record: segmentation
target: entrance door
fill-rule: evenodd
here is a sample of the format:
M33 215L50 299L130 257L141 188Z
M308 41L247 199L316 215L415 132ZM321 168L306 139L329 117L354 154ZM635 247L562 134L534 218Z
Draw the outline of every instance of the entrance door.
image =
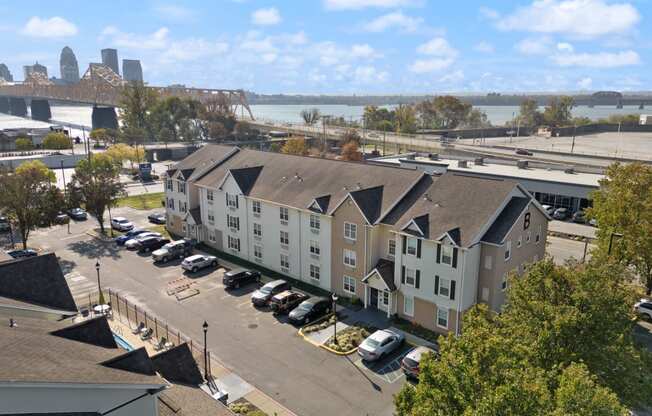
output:
M374 288L370 288L370 299L368 303L368 306L370 306L374 308L377 308L378 302L378 290Z

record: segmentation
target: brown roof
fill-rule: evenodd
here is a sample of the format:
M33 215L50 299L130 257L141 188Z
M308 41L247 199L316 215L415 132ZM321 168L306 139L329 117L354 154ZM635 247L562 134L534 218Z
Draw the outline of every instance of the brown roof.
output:
M159 395L159 416L233 416L236 415L220 402L214 399L198 387L177 384L173 384Z
M246 183L250 190L245 194L254 198L303 209L308 207L315 198L320 198L321 203L328 201L328 214L332 213L336 207L350 192L359 205L365 216L372 221L379 217L387 210L425 174L419 171L354 162L348 162L242 149L197 181L198 185L215 188L221 185L223 179L230 170L236 171L239 178L238 183Z
M440 176L428 177L423 179L381 222L393 226L395 230L401 231L414 219L419 227L427 226L427 230L423 230L427 239L437 239L447 232L461 246L465 247L477 240L483 228L502 205L516 185L516 181L480 178L456 173L449 172Z

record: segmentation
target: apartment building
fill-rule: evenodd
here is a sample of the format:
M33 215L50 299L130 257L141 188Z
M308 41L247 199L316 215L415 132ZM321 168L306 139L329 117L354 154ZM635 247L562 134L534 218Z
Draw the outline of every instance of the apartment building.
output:
M544 257L548 216L528 192L514 181L485 179L457 173L430 175L417 170L270 153L209 144L168 171L166 185L168 227L173 233L195 238L217 249L339 295L358 298L368 307L405 318L437 332L460 332L460 315L477 302L486 302L496 311L503 305L508 272L522 273L527 264Z

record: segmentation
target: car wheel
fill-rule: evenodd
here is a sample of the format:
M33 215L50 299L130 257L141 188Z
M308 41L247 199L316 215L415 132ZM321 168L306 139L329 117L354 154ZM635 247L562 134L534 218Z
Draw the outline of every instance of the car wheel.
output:
M196 266L192 268L192 272L195 273L199 270L198 269Z
M304 320L304 324L307 325L310 321L308 317L307 316Z
M217 265L217 261L213 261L211 264L212 267L216 267Z
M150 248L149 247L145 247L144 250L146 253L150 251Z
M167 263L168 262L168 258L167 257L163 257L162 260L163 263Z

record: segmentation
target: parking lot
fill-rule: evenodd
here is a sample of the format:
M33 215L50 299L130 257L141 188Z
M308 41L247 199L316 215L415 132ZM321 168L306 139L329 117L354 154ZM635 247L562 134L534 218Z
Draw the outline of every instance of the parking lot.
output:
M162 319L196 340L203 339L201 324L205 320L209 323L208 346L214 356L232 371L299 415L391 415L393 411L392 396L403 386L404 378L399 367L400 357L406 353L407 347L383 359L380 363L364 364L357 355L340 357L305 342L297 333L297 328L288 323L285 315L276 316L266 309L259 309L251 306L250 295L259 285L253 284L227 291L222 284L222 274L233 266L220 260L219 268L208 268L195 273L186 272L180 268L180 259L156 265L149 254L141 254L93 237L86 232L98 226L93 219L79 222L71 221L69 235L66 226L59 226L33 231L29 245L57 253L74 297L80 303L87 303L88 294L96 291L97 285L96 261L100 262L100 275L102 287L111 289L130 302ZM121 208L111 214L124 216L140 227L149 225L146 218L150 212ZM178 301L177 295L187 290L195 293Z

